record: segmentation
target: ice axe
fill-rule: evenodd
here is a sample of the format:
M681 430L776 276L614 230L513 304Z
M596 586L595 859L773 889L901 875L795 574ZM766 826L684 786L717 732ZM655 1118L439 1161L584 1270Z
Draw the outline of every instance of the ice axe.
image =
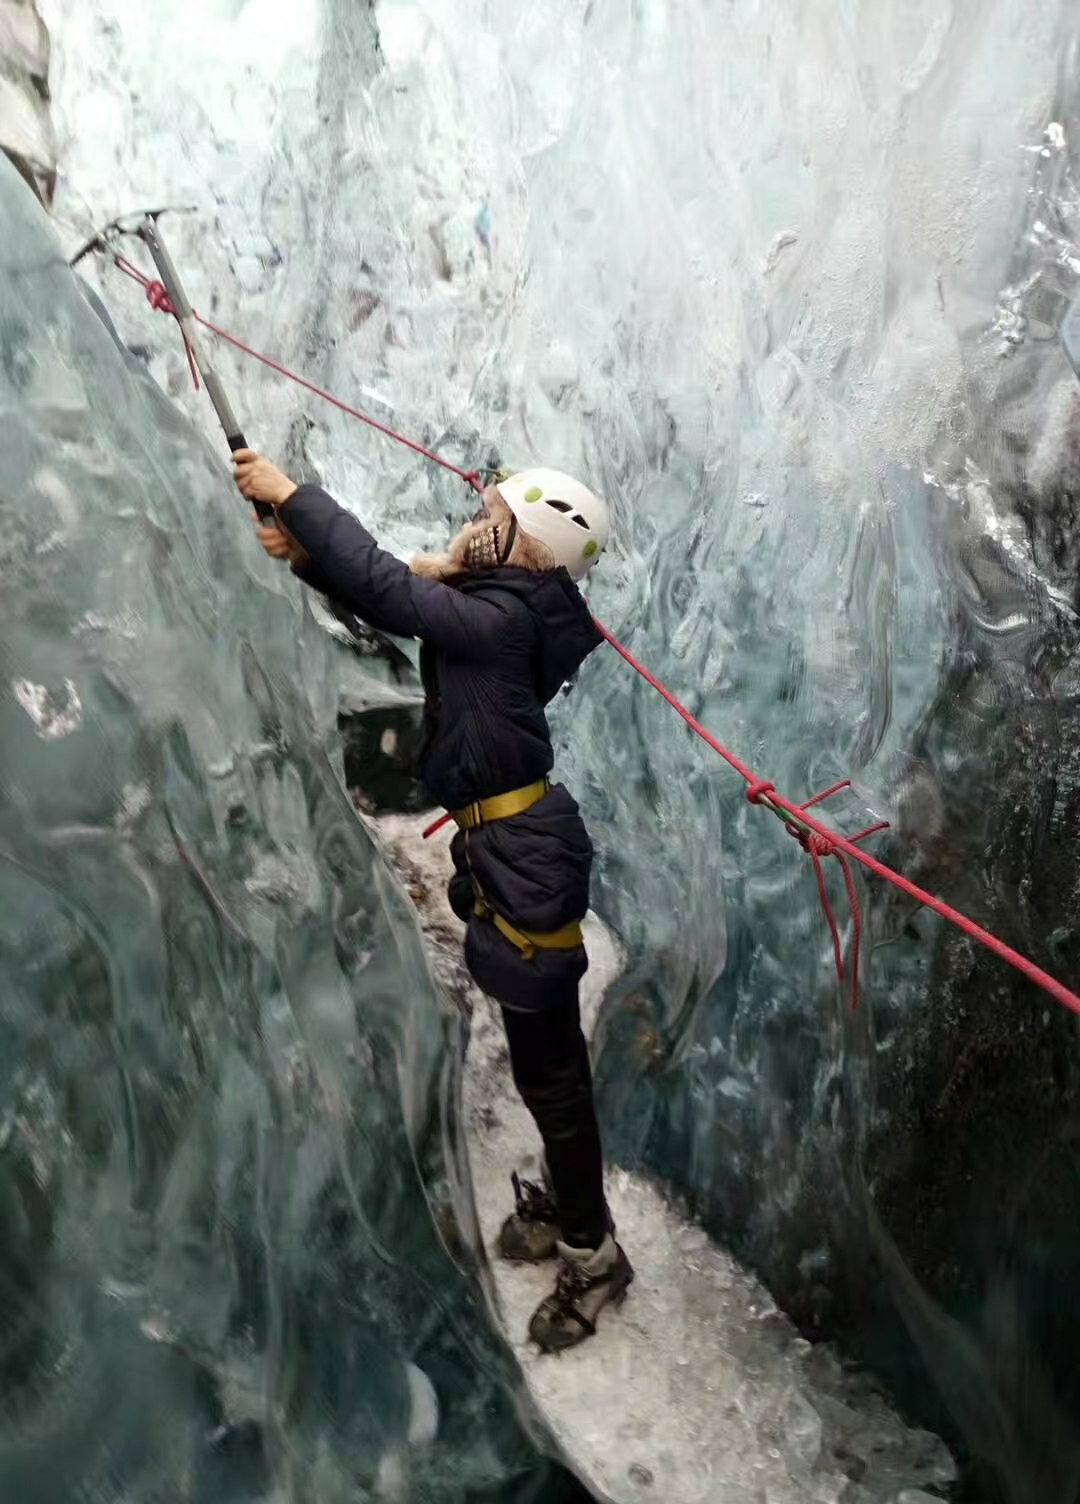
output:
M148 216L156 221L164 213L196 213L196 206L164 206L153 210L140 210L118 216L101 229L95 231L70 260L69 265L73 268L89 255L96 252L113 253L113 242L117 237L126 236L140 237L142 221Z
M137 232L147 247L156 266L170 304L196 367L203 381L231 451L248 448L248 444L219 377L213 367L200 336L191 304L177 270L160 234L156 213L146 213ZM264 519L274 517L273 506L256 500L253 504L259 517Z

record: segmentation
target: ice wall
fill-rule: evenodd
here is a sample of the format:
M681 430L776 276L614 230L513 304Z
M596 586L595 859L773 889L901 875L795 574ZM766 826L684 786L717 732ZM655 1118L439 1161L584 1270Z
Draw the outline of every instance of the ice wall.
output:
M49 35L33 0L4 0L0 5L0 149L8 155L28 183L45 203L51 202L56 170L56 142L48 105Z
M9 163L0 160L0 452L0 577L0 1229L0 1493L5 1499L146 1498L180 1489L189 1500L386 1497L584 1498L570 1476L540 1458L510 1364L485 1315L464 1195L449 1202L443 1114L459 1036L457 1017L432 986L413 916L348 802L330 757L342 652L251 542L223 463L122 349L80 292L43 214Z
M891 815L899 835L887 852L1065 977L1075 969L1076 564L1074 382L1052 337L1064 301L1075 289L1076 20L1069 5L1002 0L690 5L569 0L537 9L448 0L406 5L196 3L163 16L125 0L94 7L51 0L65 168L57 203L72 238L119 209L171 199L200 206L173 234L197 304L455 456L579 467L614 500L619 540L593 587L597 609L732 747L793 796L854 773L858 788L839 818ZM1056 1286L1022 1250L1048 1246L1047 1267L1071 1268L1056 1192L1031 1200L1032 1165L1052 1164L1048 1187L1068 1181L1062 1148L1075 1132L1072 1024L919 918L868 893L871 947L858 1018L845 1017L805 859L614 658L596 657L557 716L561 766L584 801L600 851L596 900L633 951L633 968L604 1017L599 1074L612 1151L671 1177L772 1282L810 1330L843 1330L907 1396L964 1437L996 1498L1068 1498L1078 1447L1065 1334L1043 1311ZM454 485L226 356L252 437L327 480L398 547L435 540L462 505ZM125 336L200 421L171 329L111 295ZM1038 1419L1053 1412L1056 1444L1047 1450Z

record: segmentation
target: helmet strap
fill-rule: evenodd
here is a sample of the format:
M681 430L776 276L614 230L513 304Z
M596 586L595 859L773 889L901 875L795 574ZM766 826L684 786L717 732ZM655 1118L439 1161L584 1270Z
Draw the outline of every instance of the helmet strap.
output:
M509 558L515 543L518 525L517 516L511 512L509 524L505 531L505 542L498 554L499 564L505 564ZM503 530L500 526L496 533L497 538L502 534Z

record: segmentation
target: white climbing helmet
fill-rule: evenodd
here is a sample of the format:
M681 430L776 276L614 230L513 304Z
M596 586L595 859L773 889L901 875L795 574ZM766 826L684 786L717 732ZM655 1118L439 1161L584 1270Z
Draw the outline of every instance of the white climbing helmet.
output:
M580 580L595 563L608 542L610 529L606 504L579 481L553 469L535 468L520 472L496 483L499 494L515 516L522 531L545 545L553 556L556 566L564 566L573 580Z

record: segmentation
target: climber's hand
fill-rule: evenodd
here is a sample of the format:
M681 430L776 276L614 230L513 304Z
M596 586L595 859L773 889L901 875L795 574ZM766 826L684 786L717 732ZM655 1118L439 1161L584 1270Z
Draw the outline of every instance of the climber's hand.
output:
M282 505L296 492L297 486L266 459L250 449L239 449L232 454L235 481L243 496L249 500L265 502L275 506Z
M255 526L257 539L266 553L272 558L286 562L293 566L305 564L309 559L307 553L288 532L284 530L280 522L268 521L261 518L254 511L251 515Z

